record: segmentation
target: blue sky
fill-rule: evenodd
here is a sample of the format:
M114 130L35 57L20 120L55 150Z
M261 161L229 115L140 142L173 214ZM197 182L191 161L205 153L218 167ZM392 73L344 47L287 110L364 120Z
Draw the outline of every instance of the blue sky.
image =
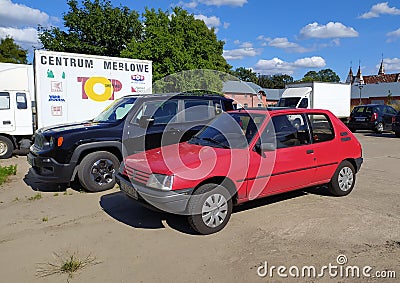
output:
M330 68L340 76L341 80L345 80L350 67L356 72L360 61L363 75L377 74L380 62L383 56L386 73L400 73L400 1L389 1L385 2L369 0L355 1L342 0L328 1L314 0L292 1L239 0L197 0L169 1L161 0L119 1L111 0L113 6L125 5L141 14L145 7L167 10L174 6L181 6L202 20L210 27L215 27L218 39L225 41L224 56L233 68L242 67L250 68L257 73L264 74L286 73L299 80L308 71ZM11 36L22 46L30 49L37 44L36 28L38 24L44 25L63 26L62 15L69 10L65 0L0 0L0 37Z

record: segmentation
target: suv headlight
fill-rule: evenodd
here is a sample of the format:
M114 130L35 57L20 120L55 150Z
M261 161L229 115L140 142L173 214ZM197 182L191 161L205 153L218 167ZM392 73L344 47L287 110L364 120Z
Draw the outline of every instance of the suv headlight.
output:
M162 190L168 191L172 189L173 181L173 175L153 174L151 174L148 180L146 185L149 187Z

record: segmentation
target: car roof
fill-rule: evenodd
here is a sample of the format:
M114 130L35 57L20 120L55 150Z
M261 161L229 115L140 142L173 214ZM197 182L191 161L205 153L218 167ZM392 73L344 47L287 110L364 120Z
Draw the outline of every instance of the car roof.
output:
M215 99L215 98L227 100L232 100L232 99L224 97L224 96L216 94L191 94L173 93L162 93L158 94L143 94L127 95L122 97L126 97L143 98L161 98L159 97L166 98L171 97L188 98L186 97L195 98L201 98L199 97L210 99Z
M315 113L332 114L329 110L323 109L310 109L300 108L302 109L296 108L275 108L271 109L267 108L268 109L242 109L231 111L228 112L231 113L239 113L260 114L267 114L271 115L288 114L296 114L311 113Z

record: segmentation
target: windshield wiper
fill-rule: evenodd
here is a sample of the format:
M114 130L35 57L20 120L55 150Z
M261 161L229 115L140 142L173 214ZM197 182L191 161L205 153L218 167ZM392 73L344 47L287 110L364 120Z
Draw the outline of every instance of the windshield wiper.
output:
M222 142L212 138L207 137L203 138L197 138L200 139L211 142L215 144L224 148L228 149L231 148L227 145L223 143Z

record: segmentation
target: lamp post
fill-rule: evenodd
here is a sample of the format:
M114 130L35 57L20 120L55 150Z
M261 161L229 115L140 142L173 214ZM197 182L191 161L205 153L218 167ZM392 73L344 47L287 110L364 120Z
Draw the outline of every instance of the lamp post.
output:
M360 84L358 85L359 91L359 105L361 105L362 104L361 91L363 87L364 86Z

